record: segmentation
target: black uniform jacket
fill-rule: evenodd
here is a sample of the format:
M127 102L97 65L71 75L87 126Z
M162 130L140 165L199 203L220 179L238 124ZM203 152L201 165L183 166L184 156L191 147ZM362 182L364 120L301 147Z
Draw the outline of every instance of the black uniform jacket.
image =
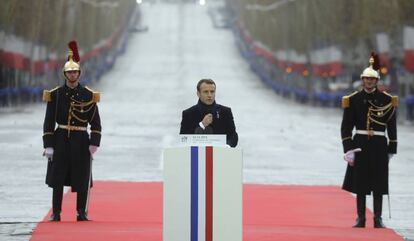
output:
M82 191L87 190L89 181L91 177L91 156L89 150L89 145L99 146L101 138L101 123L97 103L99 100L99 93L93 91L79 84L78 86L72 89L65 85L61 86L49 91L44 91L44 100L47 101L47 106L44 124L43 144L45 148L50 147L54 148L53 158L49 163L46 178L46 182L50 187L71 186L73 192ZM90 123L90 134L85 130Z
M229 146L233 147L237 146L238 140L238 134L237 134L233 116L231 109L228 107L214 103L213 105L206 105L199 101L198 104L191 107L187 109L182 112L182 119L181 123L180 134L226 134L226 141ZM209 114L210 112L213 116L213 123L204 130L198 125L203 119L205 115Z
M389 158L388 154L395 154L397 150L396 108L398 104L398 98L377 90L371 93L362 90L351 95L343 97L343 105L344 109L341 129L341 133L344 152L360 147L363 151L355 153L355 162L354 166L348 165L343 184L343 189L358 194L369 194L373 191L379 194L388 194L388 166ZM360 134L356 133L352 135L353 129L365 132Z

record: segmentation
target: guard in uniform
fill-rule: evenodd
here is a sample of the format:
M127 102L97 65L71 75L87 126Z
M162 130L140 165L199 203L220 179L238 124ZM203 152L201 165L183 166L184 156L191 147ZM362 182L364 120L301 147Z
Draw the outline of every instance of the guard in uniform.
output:
M100 98L100 93L95 92L87 87L82 86L79 82L79 78L81 73L80 61L76 41L69 42L69 57L63 68L63 75L65 78L65 85L49 90L45 90L43 94L43 100L47 102L47 106L44 124L43 144L45 149L44 155L49 159L46 178L46 184L53 189L53 213L49 221L60 221L60 217L64 186L70 186L72 192L77 192L77 221L88 221L87 212L87 205L90 187L92 187L92 158L97 149L100 144L101 134L101 126L99 113L97 103ZM89 134L87 128L89 122L90 128Z
M343 185L343 189L356 194L357 198L357 222L353 227L361 228L365 226L366 195L373 193L374 225L375 228L385 228L381 218L382 214L382 196L388 193L388 165L391 158L397 151L397 139L396 112L398 104L398 97L382 92L377 89L377 83L380 78L379 71L379 61L376 54L372 53L370 60L370 66L362 72L361 77L363 84L363 89L348 96L344 96L342 100L342 106L344 110L341 128L341 132L344 154L344 158L348 163ZM352 132L355 127L355 132L353 136Z

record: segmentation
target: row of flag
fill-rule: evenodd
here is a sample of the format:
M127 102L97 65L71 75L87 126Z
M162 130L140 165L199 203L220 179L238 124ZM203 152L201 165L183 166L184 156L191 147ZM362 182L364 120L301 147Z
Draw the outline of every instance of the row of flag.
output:
M273 51L264 44L258 41L253 41L247 30L243 29L244 38L246 42L250 43L253 49L256 54L265 58L287 72L294 72L306 75L310 74L310 70L314 75L321 76L336 76L341 74L343 69L343 50L338 46L333 45L320 48L313 50L307 55L303 54L291 49ZM414 27L405 26L403 30L404 68L409 72L414 72ZM378 33L376 36L376 50L379 55L381 62L381 66L389 69L390 65L390 39L388 33Z

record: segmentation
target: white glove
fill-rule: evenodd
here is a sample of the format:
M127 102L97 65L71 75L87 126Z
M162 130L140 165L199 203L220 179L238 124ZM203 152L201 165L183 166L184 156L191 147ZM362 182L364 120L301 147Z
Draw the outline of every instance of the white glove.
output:
M355 153L358 152L362 151L361 148L355 148L357 149L350 150L345 153L344 158L345 161L348 162L349 165L352 166L354 165Z
M52 160L53 156L54 150L52 147L48 147L44 150L43 155L44 156L48 159Z
M89 148L90 154L93 155L95 154L98 148L98 146L92 145L90 145Z

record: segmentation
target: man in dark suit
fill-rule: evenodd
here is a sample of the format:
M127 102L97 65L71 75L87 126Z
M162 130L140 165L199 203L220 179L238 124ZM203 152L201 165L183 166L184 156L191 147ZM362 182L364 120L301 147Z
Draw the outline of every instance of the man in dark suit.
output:
M370 60L370 67L366 68L361 75L363 85L363 89L348 96L344 96L342 102L344 110L341 128L341 132L343 147L345 154L344 158L348 163L343 185L343 189L356 194L357 196L357 222L353 227L360 228L365 227L366 195L373 193L374 211L374 228L385 228L381 218L382 212L382 195L388 194L388 169L389 161L393 155L397 153L397 138L396 111L398 104L398 97L390 95L377 89L377 83L380 77L379 72L379 60L374 53ZM356 129L354 135L351 134L354 128Z
M180 134L225 134L227 144L232 147L236 146L238 142L238 134L237 134L231 109L225 106L217 104L215 101L216 86L214 81L210 79L201 79L197 85L197 95L199 99L197 104L183 111L180 132Z

